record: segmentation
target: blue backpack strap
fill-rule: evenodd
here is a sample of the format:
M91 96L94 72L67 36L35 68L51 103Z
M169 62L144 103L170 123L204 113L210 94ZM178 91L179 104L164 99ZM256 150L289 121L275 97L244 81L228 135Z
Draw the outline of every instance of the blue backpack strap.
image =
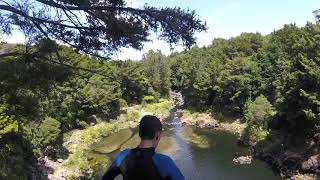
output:
M178 168L175 164L173 160L168 156L156 153L152 158L153 158L154 163L158 170L161 177L164 178L169 178L172 180L184 180L184 177Z

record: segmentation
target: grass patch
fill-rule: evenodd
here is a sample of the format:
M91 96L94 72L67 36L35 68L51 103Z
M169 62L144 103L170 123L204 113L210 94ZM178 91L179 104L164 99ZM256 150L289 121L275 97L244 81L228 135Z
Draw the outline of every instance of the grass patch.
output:
M65 167L74 169L76 171L81 172L81 174L87 174L92 175L96 177L99 176L101 169L105 169L111 164L111 160L106 156L94 154L89 153L82 149L78 149L73 152L63 164Z
M159 103L151 104L146 105L143 109L146 113L149 113L153 115L162 117L167 116L169 116L172 105L170 101L165 99L161 99Z
M261 128L254 126L250 125L252 126L247 126L244 131L244 136L245 140L252 142L258 142L264 140L268 137L269 133L269 131L261 129Z
M88 128L83 131L81 135L80 142L86 145L89 145L95 142L100 140L101 138L109 136L112 133L117 131L118 129L117 125L114 123L101 123L97 125L96 126Z
M215 120L211 115L210 113L203 113L195 112L188 110L183 110L182 112L182 116L181 118L182 122L187 123L189 125L194 125L198 126L207 123L213 123Z

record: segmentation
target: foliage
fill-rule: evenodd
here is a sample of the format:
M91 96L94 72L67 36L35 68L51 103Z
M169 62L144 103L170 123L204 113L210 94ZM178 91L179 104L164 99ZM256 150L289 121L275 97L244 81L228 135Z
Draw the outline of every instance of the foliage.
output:
M141 113L139 110L132 108L127 108L125 113L121 116L118 118L124 118L126 122L127 121L130 122L130 121L132 122L136 122L140 121Z
M281 29L274 32L266 36L256 33L243 33L239 36L229 39L214 39L210 46L202 48L195 47L188 51L173 54L167 58L172 70L171 78L172 88L181 91L184 97L186 106L202 111L209 109L245 116L248 122L252 122L256 127L266 129L266 122L271 120L274 128L281 129L293 135L309 137L319 132L320 123L319 119L320 99L319 47L320 27L318 24L313 24L309 23L303 27L298 27L294 24L286 25ZM257 100L253 102L247 101L250 99ZM259 97L262 93L266 98Z
M112 132L116 131L117 128L115 124L104 123L100 123L100 124L95 126L91 128L85 129L81 136L80 140L82 144L89 144L93 143L97 141L103 137L105 137L112 133Z
M244 117L249 124L255 125L264 129L267 129L268 123L271 119L273 114L274 115L275 113L273 107L266 97L262 95L259 95L253 102L250 100L247 101L244 107Z
M115 118L120 112L120 107L126 107L124 101L130 103L141 103L143 97L150 96L161 93L154 91L140 64L132 62L101 62L96 59L81 55L71 49L46 40L41 40L35 45L27 51L36 52L37 56L14 56L1 58L0 65L0 128L0 137L4 147L11 145L14 140L21 141L23 139L28 142L21 144L15 144L16 150L21 149L27 153L17 155L20 159L24 161L21 165L27 172L33 161L29 161L27 157L41 156L43 150L47 146L61 145L62 138L62 134L67 132L75 128L85 128L89 125L84 121L90 116L96 114L101 114L108 118ZM89 130L82 141L89 142L93 141L102 136L107 132L114 128L110 127L106 127L99 129L95 132ZM1 47L6 51L9 49L15 49L24 52L27 47L18 45L2 44ZM17 161L9 160L14 153L6 149L1 148L1 151L7 153L6 163L6 167L14 167L12 163ZM140 114L138 116L136 111L132 111L126 113L125 118L131 121L135 121L139 120ZM48 52L50 48L54 48L59 49L60 58L64 60L61 65L59 59L55 54ZM3 169L3 173L10 174L8 169ZM27 173L22 170L20 175L25 176Z
M117 65L119 67L120 71L120 85L122 92L122 98L129 104L136 104L141 103L143 96L148 95L153 95L155 92L150 83L150 82L147 77L143 75L143 69L139 64L135 63L132 61L126 61L124 62L118 62Z
M41 154L41 151L47 146L56 144L61 134L61 123L58 121L50 117L46 117L44 121L43 120L39 126L31 127L30 126L31 129L30 130L34 133L28 135L31 136L31 141L34 147L34 151L38 154Z
M190 50L165 56L159 51L150 51L146 53L141 61L116 61L106 62L87 56L82 55L67 47L61 46L54 42L47 39L39 39L31 46L14 45L2 43L0 47L0 53L9 53L11 49L24 55L16 56L0 56L0 142L1 160L6 163L0 164L1 176L5 177L17 168L17 176L25 177L29 175L22 169L28 169L35 152L37 157L41 154L41 150L49 145L61 144L62 135L76 128L85 128L88 124L84 122L90 115L101 114L109 119L116 119L109 123L104 122L96 126L85 129L81 138L81 143L87 145L120 129L136 123L145 112L161 116L167 116L171 107L170 100L162 100L169 97L171 89L181 91L187 108L197 111L228 113L244 116L249 125L246 130L246 138L253 141L265 140L266 136L271 136L276 131L285 132L291 136L310 137L320 132L320 54L319 50L320 42L320 25L314 24L307 24L306 26L286 25L281 29L265 36L258 33L244 33L239 36L228 39L213 39L211 46L200 48L195 46ZM84 164L82 168L87 170L87 160L75 160L70 164L75 164L79 161ZM196 114L186 112L184 115L199 119ZM136 104L146 103L143 107ZM200 119L209 119L203 116ZM19 163L19 167L14 166Z
M144 111L152 114L153 115L160 116L164 117L163 116L169 115L168 114L172 106L170 101L168 100L163 101L158 103L152 104L147 105L144 109Z
M10 135L14 134L13 135L18 133L18 123L14 116L9 116L5 114L7 112L5 112L6 110L4 106L0 106L0 140L6 136Z
M142 101L142 105L151 104L156 102L156 100L154 96L147 96L143 97Z
M128 105L126 101L127 100L121 99L119 99L119 102L120 108L124 108L128 107Z
M159 92L161 97L169 97L169 94L171 86L170 80L171 70L169 64L165 62L165 56L159 51L155 52L151 50L149 52L145 54L142 60L142 64L141 65L143 66L146 77L148 77L149 81L151 84L154 91ZM159 96L155 95L157 99Z
M130 46L140 50L143 46L143 42L149 41L150 32L157 32L159 37L172 45L180 42L187 47L191 47L195 42L194 33L206 30L206 25L199 19L194 11L185 10L178 8L160 8L147 5L139 8L129 7L124 0L112 1L113 0L99 1L76 1L58 0L54 1L40 0L23 1L17 0L5 0L0 2L0 32L10 34L14 29L22 31L31 42L27 42L32 44L32 40L43 38L50 38L64 43L78 50L94 56L101 57L101 50L105 54L109 55L123 47Z
M30 151L25 147L25 143L22 139L15 137L16 138L12 138L9 140L1 140L0 145L0 179L27 179L27 178L30 174L30 166L29 162L33 161L32 160L32 156L30 155Z
M65 161L63 165L68 168L71 168L79 170L82 174L92 174L97 176L98 174L98 169L106 169L111 164L111 160L106 156L98 156L89 153L84 150L76 150L70 154L69 158ZM71 177L68 178L72 178L72 175ZM90 178L88 177L87 177L88 179Z
M266 139L269 134L269 131L261 129L261 128L254 125L251 125L247 126L244 130L243 137L246 142L253 142L255 143Z

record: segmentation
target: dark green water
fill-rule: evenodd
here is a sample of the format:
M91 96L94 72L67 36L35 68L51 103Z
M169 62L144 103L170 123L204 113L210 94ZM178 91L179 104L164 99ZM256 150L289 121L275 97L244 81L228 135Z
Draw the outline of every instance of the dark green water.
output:
M192 180L266 180L281 179L280 177L275 175L264 163L258 160L254 159L252 164L248 165L238 165L233 163L233 158L244 155L249 155L250 153L247 148L239 147L235 136L225 132L205 129L198 129L191 127L182 127L179 121L178 117L174 116L172 123L166 125L162 138L157 151L171 156L186 178ZM126 129L105 139L94 146L96 153L105 153L113 159L122 149L134 147L138 144L139 139L135 131L136 130Z

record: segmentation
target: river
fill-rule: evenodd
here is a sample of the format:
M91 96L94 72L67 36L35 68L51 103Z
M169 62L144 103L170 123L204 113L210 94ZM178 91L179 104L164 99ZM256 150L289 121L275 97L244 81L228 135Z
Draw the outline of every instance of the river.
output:
M188 180L258 180L273 180L281 179L280 177L275 175L269 167L264 163L254 158L252 165L242 165L234 164L232 160L236 157L250 154L248 149L237 145L237 137L227 132L183 126L181 125L179 116L175 111L171 118L171 122L167 122L164 127L164 132L157 151L171 156L175 161L177 165ZM125 129L109 137L94 145L92 153L99 155L103 154L109 156L112 160L122 149L135 147L139 142L139 138L136 129Z

